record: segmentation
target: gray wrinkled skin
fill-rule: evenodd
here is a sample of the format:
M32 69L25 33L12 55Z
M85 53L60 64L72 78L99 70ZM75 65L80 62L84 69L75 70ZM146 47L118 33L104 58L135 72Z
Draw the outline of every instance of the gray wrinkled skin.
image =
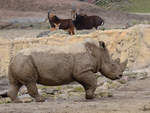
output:
M95 75L96 72L100 72L105 76L113 80L118 79L121 77L127 63L127 61L120 63L120 62L119 58L114 61L110 58L109 54L104 42L100 41L99 42L91 39L86 39L86 40L75 44L71 44L63 46L42 46L44 47L26 49L19 52L17 54L11 61L9 67L9 73L8 78L9 76L10 87L8 91L8 95L14 103L15 102L22 102L17 98L17 94L21 86L24 85L26 86L29 94L32 97L38 102L44 101L43 97L39 95L36 85L36 83L50 86L54 86L58 85L67 84L71 82L76 81L81 84L84 88L86 93L86 99L90 99L94 98L94 92L97 86L97 81Z

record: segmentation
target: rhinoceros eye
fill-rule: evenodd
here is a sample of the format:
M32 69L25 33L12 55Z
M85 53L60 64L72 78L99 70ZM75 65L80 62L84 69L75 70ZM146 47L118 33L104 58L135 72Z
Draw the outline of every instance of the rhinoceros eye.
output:
M113 66L111 67L115 67L115 64L114 63L110 64Z
M113 63L112 62L111 67L111 68L114 73L117 69L116 65Z

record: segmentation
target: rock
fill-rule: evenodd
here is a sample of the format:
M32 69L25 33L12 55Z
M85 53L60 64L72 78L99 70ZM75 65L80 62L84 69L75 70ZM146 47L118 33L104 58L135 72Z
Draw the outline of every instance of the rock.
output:
M104 82L104 83L101 87L101 89L109 89L111 87L110 83L106 82Z
M43 37L47 37L50 32L51 31L43 31L45 32L41 32L39 35L35 36L38 38Z
M104 90L100 92L96 95L98 96L103 97L113 97L113 96L112 92L111 92L107 90Z
M125 77L129 80L127 81L132 80L137 78L137 72L127 72L123 74L125 75L123 76L127 76Z
M25 94L29 94L28 93L27 89L24 85L20 90L18 95L20 96Z
M123 80L127 82L128 80L129 82L129 77L127 76L123 76L121 80Z
M148 77L148 73L146 72L141 71L143 72L137 72L139 71L135 72L137 71L131 72L130 71L123 74L127 77L128 80L138 79L139 80L146 79Z
M25 103L29 103L33 101L34 100L30 97L24 97L26 98L21 98L22 102Z
M84 92L84 88L81 86L75 86L74 88L69 90L69 92Z
M59 93L61 91L54 89L42 89L42 91L40 92L52 95L55 95Z
M102 86L104 83L108 81L109 80L105 77L101 76L97 78L97 82L98 86Z
M0 22L0 29L13 28L12 26L14 25L10 22Z
M144 105L142 109L144 111L150 111L150 104L146 105Z
M83 92L78 93L80 92L70 92L67 94L71 97L76 96L77 97L79 97L85 92L81 93Z
M67 100L69 96L68 94L61 94L57 96L59 97L58 98L60 99Z
M148 73L144 72L143 73L139 73L137 79L140 80L146 79L148 76L147 77Z
M121 84L126 84L127 80L128 79L121 79L117 81Z
M23 95L19 95L19 98L26 98L26 97L30 98L30 95L29 94L25 94Z
M9 103L11 102L10 98L0 98L0 104L4 104Z
M0 76L0 91L1 89L0 94L2 94L8 90L8 78L6 76L2 76L1 78Z
M121 84L117 81L113 81L110 85L109 87L112 89L115 89L121 86Z

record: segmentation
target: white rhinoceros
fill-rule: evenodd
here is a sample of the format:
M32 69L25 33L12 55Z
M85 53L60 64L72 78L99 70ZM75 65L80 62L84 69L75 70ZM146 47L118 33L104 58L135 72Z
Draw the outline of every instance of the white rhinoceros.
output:
M25 85L27 88L29 95L34 98L37 102L42 101L44 101L43 97L39 95L36 83L49 86L54 86L58 85L67 84L71 82L76 81L81 84L84 88L86 93L86 99L92 99L94 96L94 92L97 86L97 80L95 74L95 73L99 72L105 76L113 80L121 78L127 64L127 60L122 63L117 59L118 60L113 61L110 56L108 51L103 41L96 41L92 39L86 39L86 40L73 44L66 45L62 46L46 46L35 48L31 48L22 50L16 54L16 55L11 61L9 67L9 73L8 75L9 79L10 87L7 94L11 99L12 101L16 102L20 102L18 98L17 99L17 94L21 86Z

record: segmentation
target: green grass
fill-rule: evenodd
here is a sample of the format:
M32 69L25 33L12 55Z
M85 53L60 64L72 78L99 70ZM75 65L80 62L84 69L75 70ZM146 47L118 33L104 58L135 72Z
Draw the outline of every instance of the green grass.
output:
M100 0L100 1L95 4L99 6L100 6L104 8L110 7L108 6L111 4L111 0Z
M130 5L127 9L128 12L133 12L146 13L150 13L150 0L129 0L130 3L131 1L131 7Z
M80 87L76 87L71 91L74 92L84 92L84 91L83 87L79 86Z
M119 2L112 2L109 0L102 0L98 2L97 2L96 6L97 5L104 8L109 10L112 9L123 11L137 13L150 13L150 0L122 0Z

